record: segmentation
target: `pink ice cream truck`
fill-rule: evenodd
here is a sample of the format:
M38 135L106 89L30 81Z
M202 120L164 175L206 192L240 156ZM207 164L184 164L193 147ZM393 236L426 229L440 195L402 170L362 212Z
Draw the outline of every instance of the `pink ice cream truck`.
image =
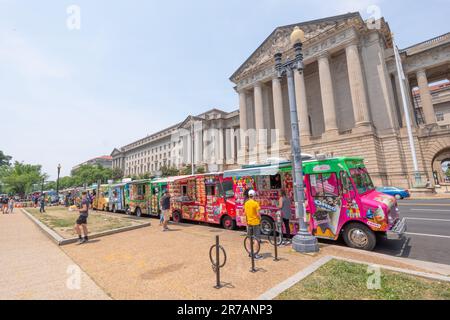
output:
M303 166L305 193L306 217L310 232L318 238L334 240L342 237L348 246L365 250L373 250L376 245L377 235L393 239L402 238L406 230L406 220L400 218L396 198L376 191L362 158L341 157L319 160L309 160L303 162ZM224 172L224 178L233 178L234 197L236 213L236 224L241 227L246 225L245 216L243 208L245 190L254 189L257 194L256 199L261 205L261 227L263 234L271 235L278 210L278 200L283 189L292 200L290 223L290 234L296 234L299 224L296 216L292 176L292 166L290 162L273 165L246 166L241 169Z

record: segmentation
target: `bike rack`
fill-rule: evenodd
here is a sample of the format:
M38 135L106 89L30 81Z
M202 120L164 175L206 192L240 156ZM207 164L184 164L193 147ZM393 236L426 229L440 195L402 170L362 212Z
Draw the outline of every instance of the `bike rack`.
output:
M278 257L278 245L277 232L274 227L273 233L273 237L274 253L275 254L274 261L277 262L281 260Z
M251 260L251 268L250 272L254 273L258 271L255 267L255 255L259 254L261 247L261 246L260 242L258 238L252 235L253 236L247 236L244 241L244 247L247 252L250 256ZM255 239L257 244L257 248L255 251L254 245ZM250 242L249 248L248 246L248 242Z
M227 261L227 257L225 249L220 245L220 241L219 236L216 236L216 244L211 247L209 253L210 260L212 264L212 268L214 273L216 273L216 286L214 286L215 289L219 289L223 287L221 284L220 277L220 269L224 267ZM220 251L222 251L223 252L224 260L222 264L220 262ZM214 261L213 255L213 252L215 248L216 257Z

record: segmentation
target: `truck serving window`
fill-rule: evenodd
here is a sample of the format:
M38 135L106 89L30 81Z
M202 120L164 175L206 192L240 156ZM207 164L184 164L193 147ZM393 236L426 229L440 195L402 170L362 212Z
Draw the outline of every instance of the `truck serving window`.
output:
M224 193L226 198L229 198L234 196L233 186L233 182L231 181L223 181L222 185Z
M351 176L354 182L359 194L363 194L370 191L374 190L375 188L368 172L366 168L353 168L355 169L350 169Z

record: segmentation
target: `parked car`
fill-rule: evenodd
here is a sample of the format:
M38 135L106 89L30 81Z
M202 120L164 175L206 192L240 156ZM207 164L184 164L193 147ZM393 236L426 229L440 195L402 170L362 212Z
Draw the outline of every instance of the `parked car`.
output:
M383 187L378 187L375 189L379 192L387 194L393 196L398 200L400 199L409 198L410 196L410 194L408 190L402 188L385 186Z

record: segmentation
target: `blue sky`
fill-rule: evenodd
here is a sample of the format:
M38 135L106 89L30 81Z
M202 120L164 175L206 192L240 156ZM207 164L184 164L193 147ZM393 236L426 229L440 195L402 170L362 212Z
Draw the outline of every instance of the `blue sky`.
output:
M371 6L376 5L389 24L400 47L405 47L450 31L448 20L450 0L409 1L357 0L340 1L262 0L129 1L0 0L0 94L1 130L0 149L20 161L43 164L45 170L54 178L57 164L62 163L62 174L68 174L73 165L99 155L110 153L113 149L180 121L190 114L197 114L215 107L228 111L237 109L238 99L228 78L277 26L325 17L359 10L365 19L373 13ZM66 25L69 5L77 5L81 10L81 30L69 30Z

